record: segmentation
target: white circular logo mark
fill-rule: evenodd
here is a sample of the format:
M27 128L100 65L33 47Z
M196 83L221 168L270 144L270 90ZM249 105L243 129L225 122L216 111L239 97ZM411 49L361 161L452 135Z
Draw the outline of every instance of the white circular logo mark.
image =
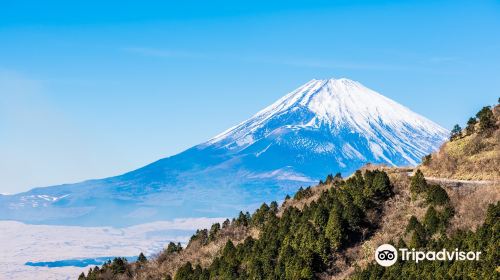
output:
M396 263L397 259L397 252L396 248L389 244L383 244L378 247L375 252L375 259L378 264L382 266L387 267L391 266Z

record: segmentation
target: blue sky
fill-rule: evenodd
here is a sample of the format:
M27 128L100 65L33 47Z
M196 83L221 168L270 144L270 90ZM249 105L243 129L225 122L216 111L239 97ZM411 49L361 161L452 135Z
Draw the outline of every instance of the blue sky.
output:
M3 1L0 6L0 193L15 193L34 187L116 175L178 152L206 140L249 116L312 78L346 77L356 80L448 128L458 122L464 122L484 104L493 104L500 95L500 1L391 1L59 1Z

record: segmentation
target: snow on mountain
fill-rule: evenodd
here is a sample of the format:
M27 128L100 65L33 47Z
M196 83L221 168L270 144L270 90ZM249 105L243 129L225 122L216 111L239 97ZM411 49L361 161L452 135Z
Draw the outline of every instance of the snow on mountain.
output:
M144 167L116 177L73 184L34 189L26 193L0 197L0 219L10 219L36 223L92 225L127 225L183 217L209 217L232 216L241 209L251 209L266 201L281 199L301 186L313 184L330 173L340 172L346 176L368 162L401 166L417 164L423 156L437 149L449 134L447 130L357 82L346 79L329 79L325 80L313 80L293 91L247 120L203 143L174 156L162 159Z
M248 120L224 132L209 140L207 144L240 150L276 133L279 128L291 130L326 130L334 137L340 137L342 133L358 134L369 142L370 151L375 155L377 159L381 158L390 164L396 164L388 154L395 152L409 164L413 165L417 164L421 157L429 152L429 143L434 150L447 137L448 131L436 124L357 82L343 78L342 79L312 80L277 101L273 104L259 112ZM342 149L336 152L352 157L364 158L363 154L354 148L348 143L342 143ZM332 152L338 142L327 142L322 146L316 146L315 151L322 153ZM307 145L313 143L303 143Z

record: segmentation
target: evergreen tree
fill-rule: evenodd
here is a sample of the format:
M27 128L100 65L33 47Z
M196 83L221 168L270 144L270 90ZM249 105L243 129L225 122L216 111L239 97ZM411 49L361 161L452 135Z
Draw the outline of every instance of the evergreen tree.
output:
M327 225L325 231L326 238L329 240L331 248L335 251L339 249L342 245L344 237L344 231L341 214L340 206L337 201L337 205L334 205L330 213Z
M477 119L472 117L468 119L466 130L466 134L469 135L473 134L475 131L475 127L477 123Z
M422 248L426 246L427 240L425 228L419 223L418 223L411 236L411 238L408 244L410 248Z
M169 242L168 246L167 244L166 253L168 254L177 253L175 252L180 252L182 249L182 247L180 243L176 244L172 242Z
M270 211L275 214L277 213L279 209L278 204L276 201L272 201L270 204Z
M241 226L246 227L249 225L251 218L250 214L248 212L244 213L241 211L240 210L238 218L235 220L234 224L237 226Z
M194 272L192 266L190 262L186 262L185 264L178 269L175 275L174 280L189 280L193 279L192 276Z
M418 226L419 222L418 220L413 214L410 218L406 228L406 231L407 233L416 229L419 225Z
M140 263L146 263L147 261L147 259L143 253L141 252L137 259L137 262Z
M218 223L214 223L214 225L213 223L209 232L208 238L209 242L214 241L221 228L220 224Z
M195 234L190 238L190 242L197 241L201 243L202 245L206 245L208 243L209 239L208 235L208 231L207 229L203 229L201 230L197 230Z
M423 192L425 192L428 186L424 176L422 172L418 169L415 174L416 175L412 176L410 184L410 190L411 192L414 196Z
M326 179L325 184L330 184L332 183L334 178L332 174L328 174L330 175L327 175Z
M127 260L124 258L118 257L120 258L114 258L111 264L111 269L114 275L115 274L122 274L126 272L127 268Z
M432 205L443 205L449 202L449 197L447 193L443 188L438 185L430 185L426 190L426 202Z
M435 209L433 206L430 206L427 210L427 211L424 218L424 223L426 228L431 235L437 231L440 224L440 222L437 211Z
M480 132L485 132L489 131L494 128L495 128L495 118L491 109L489 106L485 106L487 107L484 107L478 112L476 116L478 117L479 121Z
M389 197L392 193L392 188L389 177L388 176L385 172L376 171L373 180L372 184L372 188L374 191L375 198L385 198Z
M457 124L452 128L450 136L450 141L452 141L460 137L461 135L462 128Z

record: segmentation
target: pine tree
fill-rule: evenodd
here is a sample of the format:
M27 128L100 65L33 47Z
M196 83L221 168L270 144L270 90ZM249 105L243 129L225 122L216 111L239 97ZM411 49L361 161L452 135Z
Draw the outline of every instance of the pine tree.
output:
M214 241L216 237L221 228L220 224L218 223L213 223L209 232L208 239L209 242Z
M492 226L493 225L500 222L500 201L495 205L496 204L489 204L486 212L485 224L488 225Z
M477 119L473 117L472 117L468 119L466 130L466 134L469 135L473 134L475 131L475 127L477 123Z
M421 248L425 247L427 241L426 240L426 234L425 229L419 222L416 226L415 230L414 230L409 243L409 247L412 248Z
M180 243L176 244L172 242L169 242L166 249L167 254L171 254L173 253L180 252L182 249L182 247Z
M332 183L334 178L332 174L328 174L330 175L327 175L326 179L325 184L329 184Z
M137 259L137 262L140 263L146 263L147 261L147 259L143 253L141 252Z
M409 220L408 224L406 228L406 231L407 233L414 230L418 227L419 222L417 218L413 215L412 215Z
M276 201L272 201L270 204L270 211L275 214L278 212L278 203Z
M377 171L373 179L372 186L373 191L374 189L375 198L385 198L389 197L392 193L392 188L389 177L388 176L385 172L381 172Z
M452 141L460 137L461 135L462 128L457 124L456 124L451 131L450 137L450 141Z
M113 274L122 274L126 272L128 263L127 264L127 260L124 258L118 257L120 258L114 258L112 263L111 264L111 269L113 272Z
M341 215L340 206L337 201L337 205L334 205L330 213L329 217L325 231L326 236L330 242L331 249L335 251L339 249L342 245L344 237L344 232L342 220Z
M427 187L426 192L426 202L432 205L443 205L449 202L449 197L447 193L443 188L438 185L431 185Z
M423 173L418 169L415 174L416 175L412 176L410 184L410 190L411 192L414 196L423 192L426 191L426 190L428 186Z
M495 127L495 118L491 109L489 106L485 106L487 107L484 107L478 112L476 116L478 117L479 121L480 132L485 132L489 131Z
M185 264L178 269L175 275L174 280L188 280L192 279L193 271L194 273L192 266L190 262L186 262Z
M427 211L424 218L424 223L426 228L430 234L431 234L435 233L438 229L440 222L437 211L435 209L433 206L430 206L427 210Z

